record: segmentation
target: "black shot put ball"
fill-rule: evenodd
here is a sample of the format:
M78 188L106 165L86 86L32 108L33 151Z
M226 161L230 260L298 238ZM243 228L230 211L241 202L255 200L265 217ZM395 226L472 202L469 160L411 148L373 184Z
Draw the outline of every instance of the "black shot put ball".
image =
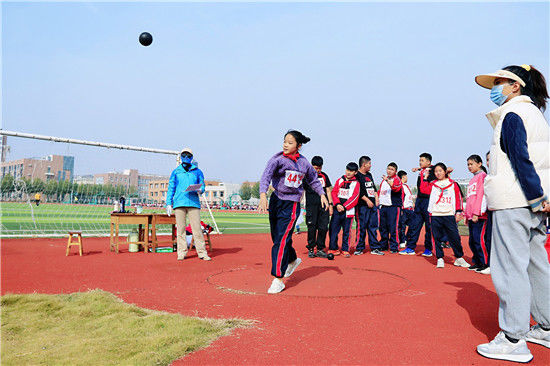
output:
M334 254L330 253L327 255L328 260L334 260Z
M147 32L144 32L140 34L139 39L140 44L144 46L148 46L152 44L153 38L151 34Z

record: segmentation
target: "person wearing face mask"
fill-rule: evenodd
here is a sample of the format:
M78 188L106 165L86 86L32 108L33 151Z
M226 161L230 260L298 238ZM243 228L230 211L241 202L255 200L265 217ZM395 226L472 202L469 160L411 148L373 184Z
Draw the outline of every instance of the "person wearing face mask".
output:
M550 130L543 114L548 97L545 79L541 73L530 65L512 65L491 74L480 75L475 78L476 84L491 90L490 99L500 107L486 114L494 130L490 154L489 173L484 182L484 188L488 209L492 211L492 222L491 275L499 300L499 325L501 330L491 342L477 346L477 352L485 357L520 362L529 362L533 357L525 341L540 344L550 349L550 269L549 256L545 249L546 235L545 220L550 209L548 194L550 190ZM537 324L529 329L531 315Z
M186 241L186 219L188 215L192 231L196 250L199 258L207 261L211 260L206 251L205 242L202 232L200 217L200 207L201 207L199 195L205 191L204 174L193 161L193 154L191 148L185 148L181 151L180 158L180 164L171 174L168 186L166 198L166 212L169 216L175 212L177 231L177 260L183 260L187 253L188 249ZM188 191L189 186L200 184L199 190L194 190Z

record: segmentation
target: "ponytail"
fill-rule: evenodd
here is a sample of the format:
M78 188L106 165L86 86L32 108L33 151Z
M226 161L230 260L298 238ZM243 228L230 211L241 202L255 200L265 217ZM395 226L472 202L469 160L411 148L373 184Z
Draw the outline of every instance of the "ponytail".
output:
M296 130L289 130L285 133L285 137L289 134L293 136L294 137L296 141L298 146L301 145L305 144L310 141L310 138L304 135L300 132Z
M522 95L525 95L530 97L535 105L543 112L545 111L548 97L549 99L545 78L539 71L532 66L528 65L520 65L522 66L510 65L502 69L514 73L524 81L526 85L520 89Z
M471 155L467 158L467 161L471 160L476 163L480 164L484 163L482 162L482 158L479 155L475 154ZM485 166L481 165L480 169L486 173L487 173L487 168L486 170ZM489 154L489 152L486 153Z

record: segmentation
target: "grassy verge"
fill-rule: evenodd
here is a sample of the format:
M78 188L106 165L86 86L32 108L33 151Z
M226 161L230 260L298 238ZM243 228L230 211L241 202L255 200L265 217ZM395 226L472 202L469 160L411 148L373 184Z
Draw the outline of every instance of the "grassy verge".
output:
M31 294L25 295L9 294L2 296L1 303L2 308L1 331L2 340L1 349L2 365L168 365L173 361L191 352L207 346L218 337L229 334L231 330L237 327L250 326L252 322L233 319L228 320L200 319L145 309L125 303L112 294L99 290L94 290L89 292L60 295Z

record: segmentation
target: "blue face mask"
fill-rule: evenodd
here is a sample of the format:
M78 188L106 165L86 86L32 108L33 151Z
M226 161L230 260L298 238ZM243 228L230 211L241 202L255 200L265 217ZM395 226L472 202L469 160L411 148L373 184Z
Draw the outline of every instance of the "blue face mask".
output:
M503 95L503 89L504 85L495 85L491 90L490 97L491 101L493 101L496 105L501 106L502 106L507 99L509 95Z

